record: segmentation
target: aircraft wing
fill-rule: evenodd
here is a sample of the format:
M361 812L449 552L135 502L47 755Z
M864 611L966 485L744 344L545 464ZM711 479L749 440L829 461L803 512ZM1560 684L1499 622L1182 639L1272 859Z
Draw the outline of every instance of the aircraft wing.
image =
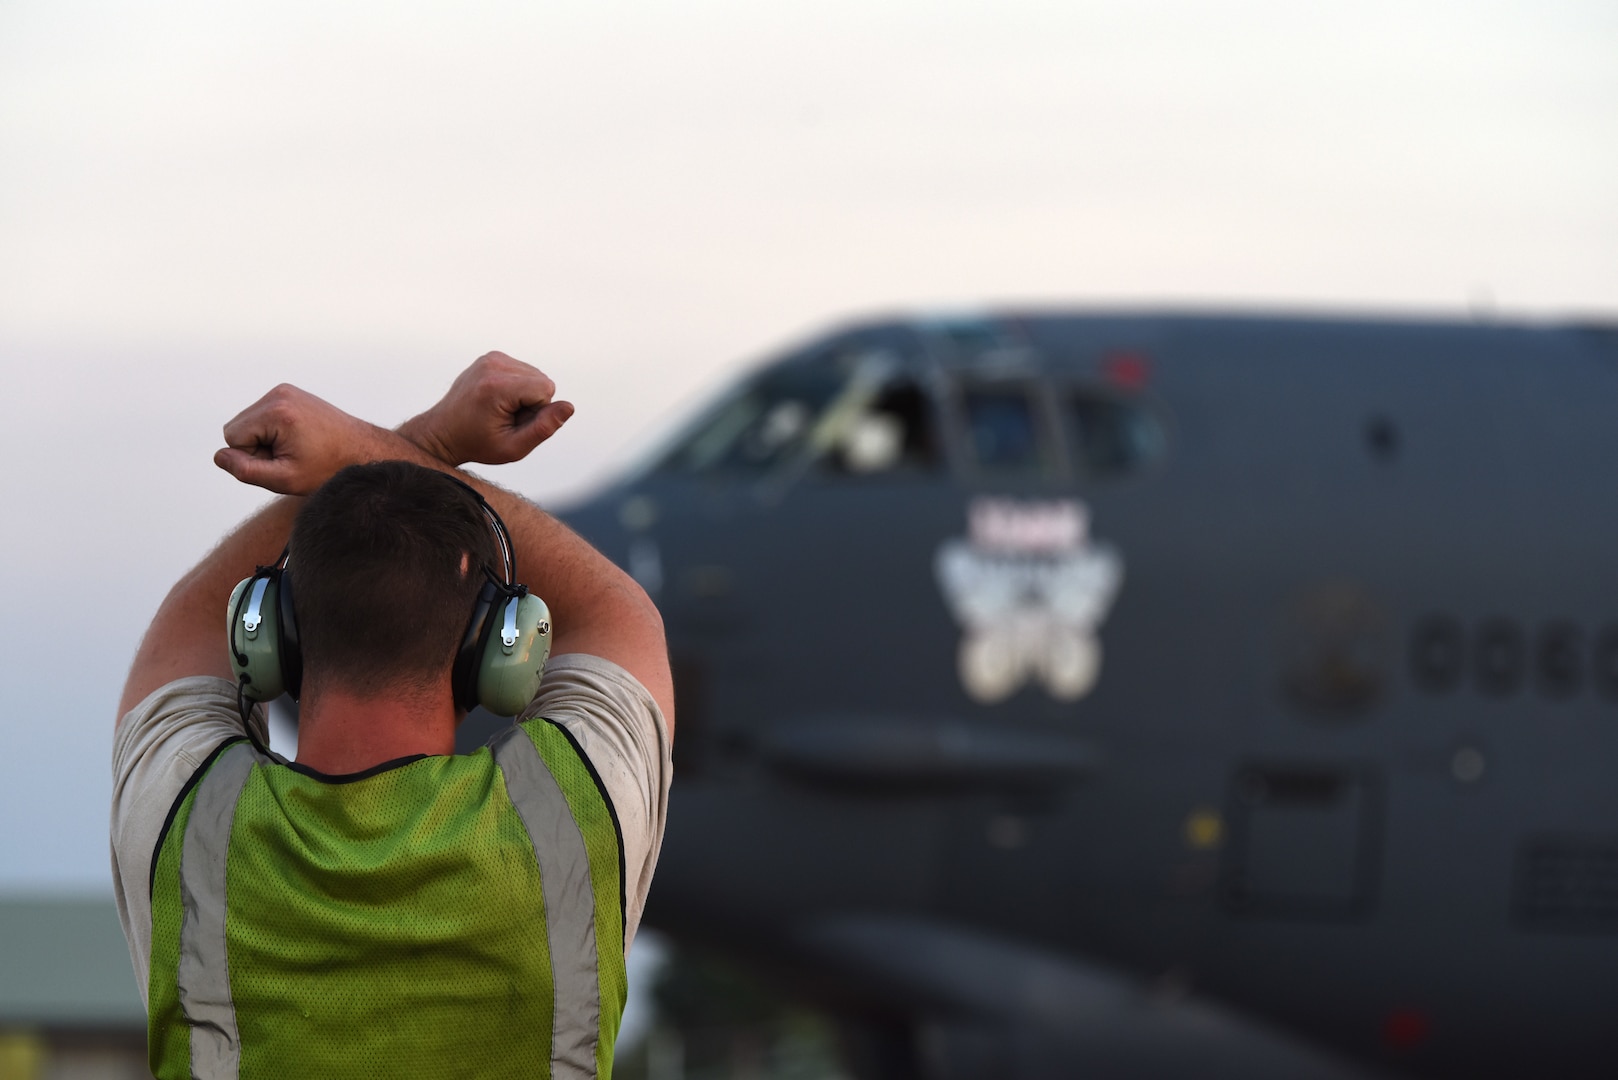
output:
M880 1016L887 1002L926 1017L913 1044L926 1075L959 1080L1051 1080L1080 1076L1097 1080L1197 1078L1203 1080L1361 1080L1377 1075L1343 1063L1262 1024L1174 988L1156 988L1106 967L949 924L896 916L861 916L819 921L800 934L796 943L819 968L839 971L846 985L863 987L861 1001L850 1004ZM882 1071L896 1072L890 1060Z
M1102 766L1101 754L1087 742L1063 735L998 728L947 718L914 718L869 715L795 717L767 728L761 741L764 761L773 769L805 781L840 786L873 785L889 791L906 786L963 788L1012 784L1026 789L1075 782L1093 774Z

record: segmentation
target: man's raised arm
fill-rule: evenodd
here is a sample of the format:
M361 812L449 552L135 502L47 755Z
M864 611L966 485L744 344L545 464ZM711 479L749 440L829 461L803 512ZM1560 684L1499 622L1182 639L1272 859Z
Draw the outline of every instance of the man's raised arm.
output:
M516 547L519 578L546 601L555 618L552 654L587 653L613 661L634 675L656 700L673 734L674 696L661 614L637 582L578 535L527 500L459 469L465 463L499 464L519 460L558 429L575 411L570 403L554 400L554 383L539 370L496 351L480 358L457 378L443 399L425 412L401 425L397 435L477 488L505 520Z

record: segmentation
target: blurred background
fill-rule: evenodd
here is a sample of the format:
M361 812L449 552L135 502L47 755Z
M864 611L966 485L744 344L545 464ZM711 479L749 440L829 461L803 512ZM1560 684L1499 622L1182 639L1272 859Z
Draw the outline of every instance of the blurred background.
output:
M4 453L0 645L0 1076L116 1075L143 1038L139 1006L111 909L106 830L113 709L129 658L162 594L216 537L259 502L210 464L224 420L286 380L390 426L428 405L477 354L497 348L544 367L579 410L563 434L528 461L489 473L549 506L590 489L714 387L769 350L849 316L1027 302L1352 311L1544 318L1618 312L1618 7L1592 0L1279 3L878 0L763 5L728 2L376 3L0 0L0 453ZM643 1001L625 1039L627 1076L836 1076L836 1061L815 1018L759 993L726 968L648 937L636 954L642 992L663 972L661 1021Z

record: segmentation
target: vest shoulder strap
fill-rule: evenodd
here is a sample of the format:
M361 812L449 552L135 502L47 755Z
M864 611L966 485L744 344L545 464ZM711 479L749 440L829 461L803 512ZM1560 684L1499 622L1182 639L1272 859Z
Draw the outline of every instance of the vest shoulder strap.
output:
M229 983L226 949L226 859L237 801L259 757L247 740L232 740L222 745L196 772L174 807L154 859L152 903L153 925L149 986L149 1060L154 1076L234 1077L239 1074L240 1044Z
M615 811L592 764L565 728L549 719L535 718L506 730L489 744L505 777L508 794L531 837L543 880L557 997L553 1054L556 1062L582 1075L610 1076L611 1056L627 992L624 946L623 845ZM574 994L563 991L569 985L580 989Z

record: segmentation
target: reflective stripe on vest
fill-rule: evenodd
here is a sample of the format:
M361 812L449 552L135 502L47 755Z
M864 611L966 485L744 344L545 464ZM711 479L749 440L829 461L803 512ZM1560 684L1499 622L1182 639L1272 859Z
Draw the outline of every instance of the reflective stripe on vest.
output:
M199 786L181 852L180 887L183 908L178 967L178 996L184 1016L191 1027L191 1071L196 1080L233 1080L239 1073L240 1045L228 974L226 931L226 858L237 802L258 757L252 746L245 742L232 745L222 754Z
M542 881L555 1001L551 1072L552 1080L595 1077L600 1015L593 895L588 858L583 838L557 781L545 766L530 736L515 725L490 744L496 761L505 777L508 793L531 838Z

